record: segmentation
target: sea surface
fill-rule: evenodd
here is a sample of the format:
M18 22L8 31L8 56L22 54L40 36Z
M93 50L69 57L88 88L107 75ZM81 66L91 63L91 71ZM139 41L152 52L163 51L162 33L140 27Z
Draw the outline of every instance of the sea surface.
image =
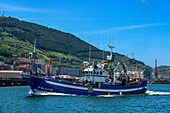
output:
M0 113L54 113L88 113L86 112L95 113L170 113L170 84L148 84L148 89L147 94L142 95L122 96L92 96L94 97L86 96L67 95L56 93L40 93L35 96L30 96L32 95L28 94L30 90L29 86L25 86L5 87L0 87Z

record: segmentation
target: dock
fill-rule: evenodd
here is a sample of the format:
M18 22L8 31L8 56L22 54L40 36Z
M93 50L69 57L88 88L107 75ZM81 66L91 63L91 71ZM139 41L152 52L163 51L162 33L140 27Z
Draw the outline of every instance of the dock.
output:
M153 84L170 84L170 80L166 80L162 79L164 80L148 80L148 83Z
M0 87L11 86L22 86L27 85L27 82L22 78L23 77L19 74L22 73L22 71L18 71L8 70L1 70L0 73Z
M152 81L151 84L170 84L170 81Z

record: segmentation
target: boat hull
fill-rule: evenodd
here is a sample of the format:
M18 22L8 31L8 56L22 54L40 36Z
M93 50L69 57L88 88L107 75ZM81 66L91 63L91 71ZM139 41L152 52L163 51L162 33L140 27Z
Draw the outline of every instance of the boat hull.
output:
M21 74L23 77L27 82L31 88L33 92L37 91L45 91L50 92L63 93L67 94L84 95L92 96L101 95L127 95L140 94L144 94L146 92L147 88L147 81L145 80L143 80L141 84L134 86L108 86L110 85L104 86L104 85L99 88L85 87L81 85L77 84L68 83L64 82L60 82L59 80L53 79L44 79L33 75L21 73Z

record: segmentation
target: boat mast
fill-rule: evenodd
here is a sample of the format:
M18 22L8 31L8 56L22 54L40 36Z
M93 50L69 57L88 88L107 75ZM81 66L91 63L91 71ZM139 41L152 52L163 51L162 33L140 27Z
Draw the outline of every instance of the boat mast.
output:
M104 34L103 36L103 46L102 57L104 63Z
M109 62L109 71L110 69L109 74L111 77L111 78L114 78L113 75L114 77L112 64L113 60L112 53L112 49L115 48L115 47L111 45L110 47L109 45L107 46L111 49L110 54L110 56L107 56L108 64ZM113 79L112 80L113 83Z
M34 42L34 54L36 51L36 40L38 39L35 39Z
M58 70L58 59L56 62L57 65L56 70L56 75L57 77L59 73ZM56 78L56 77L55 76L55 78Z
M89 63L90 63L91 51L91 45L90 43L89 52Z
M115 46L109 45L107 46L111 49L110 54L110 56L107 56L108 63L110 64L109 69L110 71L109 72L110 77L111 75L112 81L113 82L114 75L113 70L112 63L114 59L113 60L112 49L116 47ZM112 38L113 38L113 37L112 36Z
M110 60L113 60L112 55L112 49L116 47L111 45L110 47L109 45L107 46L111 49L110 56Z
M50 56L49 60L48 73L49 78L50 76L50 72L51 60L51 56Z
M33 68L32 66L33 70L34 75L35 74L37 73L35 73L36 71L35 61L37 57L36 52L36 42L37 38L35 38L34 43L34 49L33 53L29 54L31 55L31 58L33 58L33 66L32 64Z

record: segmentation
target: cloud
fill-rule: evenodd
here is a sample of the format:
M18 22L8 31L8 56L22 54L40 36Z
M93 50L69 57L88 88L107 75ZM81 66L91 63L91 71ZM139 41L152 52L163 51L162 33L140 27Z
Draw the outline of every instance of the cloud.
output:
M138 25L126 26L120 27L106 28L108 29L99 30L88 32L89 31L85 32L81 32L75 33L79 35L84 34L89 34L87 35L94 34L99 34L111 32L116 31L127 30L139 28L143 28L148 27L157 26L164 25L161 23L153 23L155 24L150 24Z
M1 10L10 11L17 11L30 12L43 13L47 13L51 11L48 10L41 9L33 8L24 7L13 5L8 4L0 3Z

